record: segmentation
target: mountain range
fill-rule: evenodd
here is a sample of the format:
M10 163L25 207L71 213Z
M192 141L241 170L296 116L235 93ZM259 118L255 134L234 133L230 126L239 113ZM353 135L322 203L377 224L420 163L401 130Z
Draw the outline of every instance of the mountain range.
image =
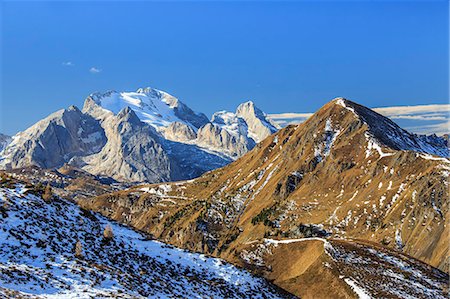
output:
M120 298L159 297L196 297L329 298L448 298L448 179L450 168L448 140L442 137L411 134L389 119L368 108L343 98L333 99L301 124L280 128L251 102L242 103L235 112L218 111L209 119L203 114L195 112L173 96L153 88L143 88L133 92L94 93L87 97L81 110L74 106L56 112L12 137L2 136L0 200L0 239L1 295L15 297L45 294L50 297L72 294L79 296L115 296Z
M445 298L448 263L448 177L450 166L448 147L407 132L385 117L363 106L342 98L337 98L324 106L304 123L286 127L257 144L255 148L237 160L222 168L209 172L194 180L169 183L137 186L129 189L80 200L81 206L147 233L163 241L179 247L220 257L265 277L294 295L310 298L346 298L355 296L407 298Z
M159 182L194 178L205 172L225 165L252 149L256 144L277 130L276 125L266 118L265 114L251 102L242 103L237 109L236 113L221 111L214 114L210 121L204 114L195 112L179 100L168 93L150 88L141 88L134 92L118 92L94 93L86 98L82 111L74 106L56 112L38 122L26 130L17 134L10 139L3 138L0 167L4 169L12 169L34 165L44 168L57 168L67 164L80 168L94 175L104 175L123 182Z

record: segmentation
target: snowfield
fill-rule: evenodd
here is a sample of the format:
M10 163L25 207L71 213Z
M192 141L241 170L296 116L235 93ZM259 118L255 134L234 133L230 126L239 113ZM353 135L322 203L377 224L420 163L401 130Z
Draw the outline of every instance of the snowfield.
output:
M29 296L41 298L88 298L97 297L134 298L231 298L282 298L289 297L264 280L219 259L211 258L201 254L191 253L159 242L146 239L144 235L88 211L83 210L73 203L55 197L48 202L33 194L23 185L0 187L0 297ZM112 239L105 238L102 233L107 226L111 227L114 235ZM77 258L75 252L78 240L82 250Z

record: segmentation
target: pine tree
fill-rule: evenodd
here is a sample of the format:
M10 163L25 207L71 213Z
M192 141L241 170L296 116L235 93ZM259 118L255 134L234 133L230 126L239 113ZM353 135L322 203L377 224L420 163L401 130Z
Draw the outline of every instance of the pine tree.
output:
M80 240L78 240L75 246L75 255L77 258L81 258L83 255L82 248L82 244Z
M48 182L47 187L46 185L44 193L42 197L43 198L45 202L49 202L52 198L53 196L51 187L49 183Z

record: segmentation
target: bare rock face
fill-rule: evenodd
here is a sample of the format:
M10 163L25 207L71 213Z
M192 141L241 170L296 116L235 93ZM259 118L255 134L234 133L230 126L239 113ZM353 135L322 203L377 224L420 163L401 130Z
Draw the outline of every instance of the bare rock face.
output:
M106 109L99 105L100 101L96 96L91 96L86 99L83 111L99 120L106 133L108 141L107 146L97 155L72 162L90 173L108 175L119 181L134 182L156 182L187 179L193 178L213 169L224 166L231 161L228 157L212 153L208 150L204 150L195 144L190 144L197 137L192 125L181 121L174 121L166 127L160 125L164 120L158 114L156 122L151 122L147 119L141 120L138 116L139 109L126 107L125 110L132 115L133 124L137 129L132 130L126 134L140 135L141 130L147 131L143 135L140 141L143 145L151 135L154 152L142 154L152 156L147 162L141 161L139 155L128 157L128 163L136 168L138 173L130 172L129 168L123 169L120 162L123 157L115 153L124 145L121 138L121 132L112 128L116 127L117 118L121 112L116 115L111 111ZM110 98L114 93L104 95ZM170 119L168 112L165 119ZM109 161L106 165L103 161Z
M223 151L234 159L239 157L251 150L256 144L277 131L276 127L267 119L265 114L250 101L238 106L236 113L224 111L220 111L213 114L211 123L205 125L199 129L197 136L197 143L202 146Z
M215 149L219 150L220 149L230 156L236 158L241 156L247 152L254 147L255 143L252 139L247 138L247 136L242 134L235 134L225 129L214 123L209 123L202 127L198 130L197 139L197 143L206 147Z
M12 140L12 138L10 136L0 133L0 153Z
M172 122L164 131L164 137L169 140L175 141L186 142L196 139L197 135L195 131L189 126L183 123L179 122Z
M244 120L248 126L249 136L257 143L261 142L264 139L277 131L277 129L275 126L258 107L256 107L252 101L248 101L238 106L236 111L236 115Z
M121 111L115 116L110 117L101 123L105 130L108 141L100 152L90 156L81 158L81 166L80 161L76 161L79 166L90 173L97 175L107 175L119 181L127 181L140 182L149 181L153 182L160 181L168 181L171 177L172 165L166 153L162 147L158 142L159 138L153 128L141 122L134 112L134 111L127 107Z
M75 156L83 156L99 152L106 142L106 138L103 130L100 125L95 119L88 115L83 114L77 107L72 106L67 109L61 110L54 113L42 120L23 132L18 133L10 144L4 149L0 163L1 168L13 168L34 165L45 168L49 168L61 166Z

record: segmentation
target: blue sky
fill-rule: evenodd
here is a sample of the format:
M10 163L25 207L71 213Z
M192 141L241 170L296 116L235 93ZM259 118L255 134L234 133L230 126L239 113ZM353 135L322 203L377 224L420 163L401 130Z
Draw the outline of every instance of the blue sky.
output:
M164 90L178 97L192 108L208 114L221 109L234 110L240 102L252 99L267 113L298 112L313 112L334 97L343 96L370 107L374 107L448 103L448 1L360 1L342 2L338 1L242 2L106 2L100 1L66 2L24 2L2 1L1 6L1 46L2 54L1 123L0 131L9 134L22 130L52 112L73 104L81 107L86 96L95 91L117 90L131 91L143 86L150 86Z

